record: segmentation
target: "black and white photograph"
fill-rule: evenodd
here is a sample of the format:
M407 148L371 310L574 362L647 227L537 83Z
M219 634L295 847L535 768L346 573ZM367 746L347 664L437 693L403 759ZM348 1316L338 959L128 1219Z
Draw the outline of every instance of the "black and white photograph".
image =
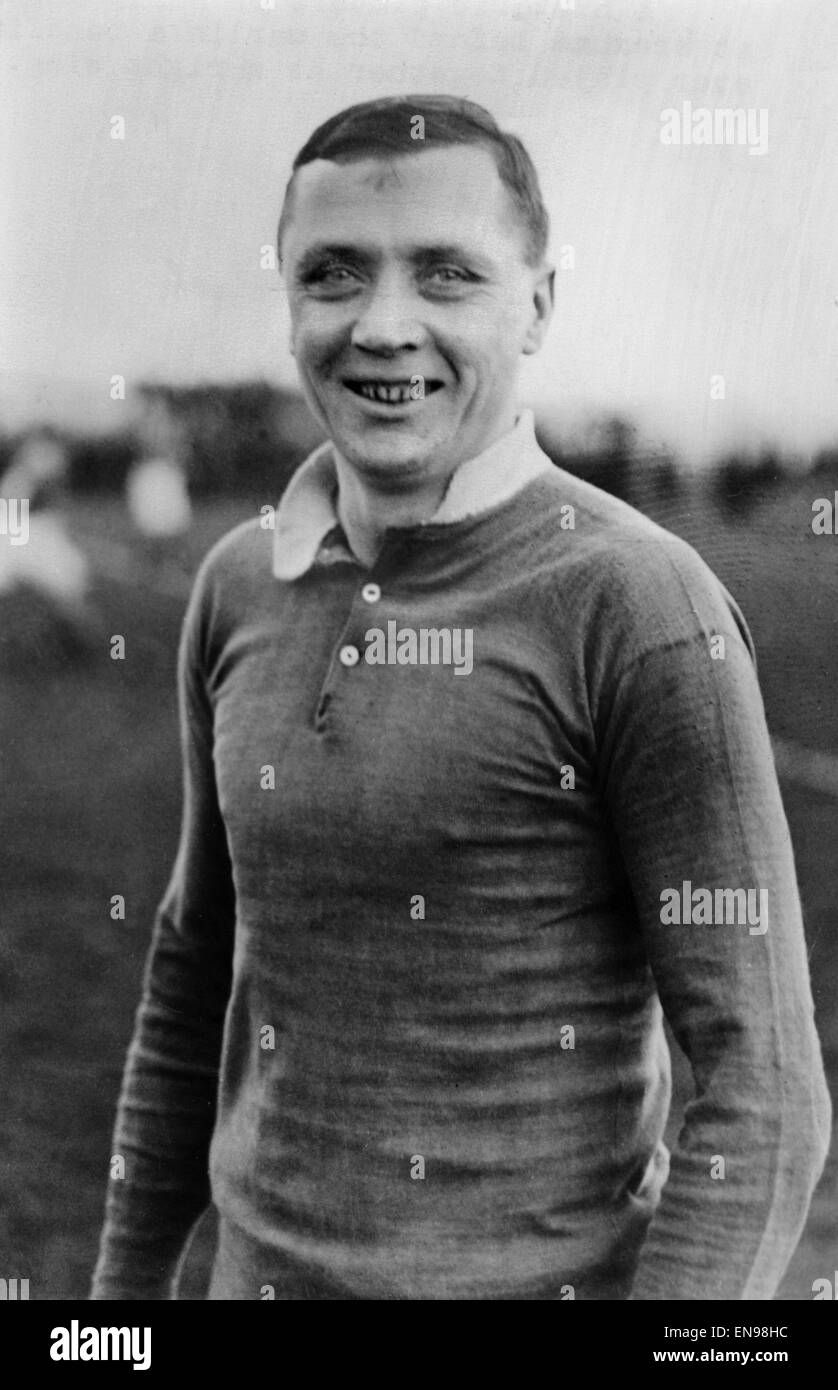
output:
M672 1302L643 1323L643 1362L793 1362L786 1309L718 1311L723 1304L838 1300L838 1169L832 1140L838 1045L838 9L830 0L2 0L2 369L0 373L0 727L2 923L0 1301L72 1303L44 1358L152 1366L150 1310L93 1310L93 1302L447 1301Z

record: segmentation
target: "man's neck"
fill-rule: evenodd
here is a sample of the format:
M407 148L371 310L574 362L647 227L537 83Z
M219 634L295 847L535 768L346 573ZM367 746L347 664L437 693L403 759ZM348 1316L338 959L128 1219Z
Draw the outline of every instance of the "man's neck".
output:
M395 527L407 527L420 524L430 519L439 507L453 472L430 479L425 488L400 495L381 491L371 486L338 454L336 460L338 482L337 512L353 554L367 567L372 566L381 548L386 530Z
M338 482L337 513L352 551L365 566L371 567L380 551L386 530L423 524L431 519L439 508L452 478L464 459L441 474L430 477L421 486L401 494L376 488L334 449ZM515 418L513 413L512 422L499 429L476 453L481 453L514 428Z

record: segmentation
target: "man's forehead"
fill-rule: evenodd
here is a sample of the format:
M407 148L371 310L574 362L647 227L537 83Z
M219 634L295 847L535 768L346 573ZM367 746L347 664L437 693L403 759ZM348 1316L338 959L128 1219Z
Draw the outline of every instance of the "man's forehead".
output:
M451 240L496 240L503 237L521 237L520 225L491 153L483 147L457 145L405 155L367 157L349 162L315 160L299 169L295 175L292 202L292 229L298 246L315 238L351 241L356 234L368 241L373 230L383 239L392 231L420 243L426 234Z

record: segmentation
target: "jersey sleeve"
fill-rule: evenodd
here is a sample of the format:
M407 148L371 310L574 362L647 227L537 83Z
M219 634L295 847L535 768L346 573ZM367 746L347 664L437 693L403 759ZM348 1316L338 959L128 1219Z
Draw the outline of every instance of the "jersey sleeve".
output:
M747 626L735 603L695 553L681 542L650 549L613 578L610 636L600 652L596 712L604 792L631 884L639 925L665 1015L691 1066L695 1090L672 1156L670 1173L643 1249L631 1297L642 1300L771 1299L801 1232L828 1145L830 1106L816 1031L795 868Z
M183 807L179 847L169 882L156 914L143 984L119 1100L112 1152L123 1159L125 1176L111 1176L91 1299L163 1299L171 1297L178 1260L189 1232L209 1201L208 1152L214 1125L219 1065L226 1005L230 994L235 911L235 897L226 837L218 803L213 764L213 717L205 678L207 614L210 606L205 570L199 574L183 625L178 657L178 686L183 775Z

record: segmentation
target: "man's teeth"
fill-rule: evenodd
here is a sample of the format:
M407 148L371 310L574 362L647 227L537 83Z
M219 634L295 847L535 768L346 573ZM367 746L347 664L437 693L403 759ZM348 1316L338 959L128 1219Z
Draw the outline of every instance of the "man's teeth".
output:
M411 389L409 384L388 386L377 383L361 383L358 388L361 395L368 399L389 403L403 403L411 400Z

